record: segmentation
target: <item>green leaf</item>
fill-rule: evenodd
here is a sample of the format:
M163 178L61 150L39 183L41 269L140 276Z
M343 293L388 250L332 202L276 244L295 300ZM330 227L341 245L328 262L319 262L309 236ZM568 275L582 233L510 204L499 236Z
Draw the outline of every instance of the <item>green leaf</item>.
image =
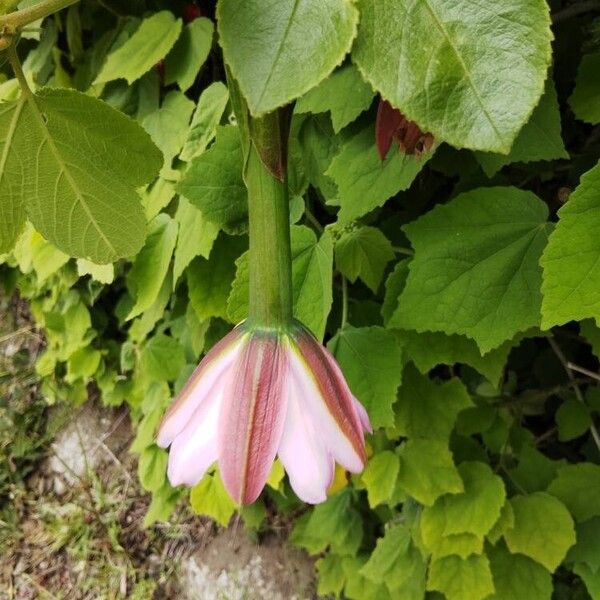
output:
M366 408L374 428L393 424L394 418L392 406L396 401L396 393L402 377L402 352L394 334L380 327L355 328L347 326L336 334L328 343L328 347L338 362L353 393Z
M387 587L382 584L376 584L361 574L361 569L364 565L366 561L366 557L361 555L357 557L351 556L345 557L342 564L346 579L343 597L349 600L393 600L393 596L389 592ZM421 592L414 595L406 595L407 600L421 600L423 593Z
M196 255L208 259L219 231L217 226L205 219L201 211L190 203L185 197L180 196L177 212L175 218L179 226L179 230L174 258L173 281L174 287L185 269Z
M330 112L334 132L337 133L347 125L353 121L370 106L374 95L372 88L364 80L354 65L348 63L337 70L327 79L299 99L296 103L294 109L296 113L315 113Z
M187 278L190 301L200 321L203 321L211 317L220 317L227 320L227 302L235 275L235 262L245 246L245 242L242 238L226 236L220 236L216 241L209 258L196 257L187 269Z
M600 245L597 234L600 223L600 162L595 167L583 175L579 185L569 198L566 204L558 211L559 221L549 240L540 262L543 268L543 282L542 325L544 329L573 320L579 320L592 317L600 321Z
M600 504L598 500L600 496L600 466L592 463L581 463L558 467L557 476L548 488L548 492L563 502L577 521L582 522L596 516L600 516Z
M212 82L202 93L191 122L184 147L179 157L185 161L191 161L194 157L203 153L215 136L216 130L223 116L229 100L228 88L221 82Z
M336 555L330 553L316 561L315 565L317 569L318 576L317 587L317 592L319 596L326 596L330 594L339 595L343 589L346 579L342 563L343 559Z
M217 18L220 40L226 62L231 69L248 103L251 113L256 115L271 111L290 102L315 86L331 73L349 51L356 33L358 12L350 0L311 0L299 2L294 0L282 0L276 3L265 3L258 0L247 0L241 4L235 0L220 0L217 9Z
M225 489L218 471L213 474L206 474L200 482L192 488L190 495L190 503L193 510L197 514L208 516L224 527L226 527L234 513L236 506Z
M510 529L504 534L509 550L514 553L520 553L529 556L552 572L558 567L565 557L569 549L576 542L574 524L572 518L564 504L551 495L541 492L537 492L526 496L516 496L510 500L514 511L515 520L514 527Z
M187 24L183 29L177 41L165 59L165 84L176 83L182 91L187 91L193 84L200 69L207 59L212 46L214 31L214 25L209 19L201 17Z
M481 188L460 195L447 204L439 206L404 228L415 249L415 255L409 266L409 276L397 310L388 325L420 331L441 331L448 334L464 334L475 340L484 354L516 335L540 323L541 293L541 271L538 262L547 238L547 206L532 193L514 188Z
M486 535L487 539L493 544L495 544L504 536L505 532L514 527L514 520L515 520L513 508L510 502L505 502L501 510L500 516L490 531Z
M600 81L598 77L598 73L600 69L600 52L584 55L581 61L578 72L573 93L569 99L569 103L577 118L583 121L594 124L600 123Z
M573 397L564 401L558 409L555 417L558 428L558 437L560 441L569 441L577 438L588 432L592 422L590 412L587 406Z
M494 585L488 559L482 555L478 556L474 555L464 559L457 556L449 556L438 559L431 563L429 570L429 575L427 583L427 590L442 592L448 600L482 600L494 592Z
M291 229L292 277L294 307L294 316L310 329L318 339L322 339L325 331L325 326L332 302L332 272L333 250L331 238L326 232L318 241L314 232L306 226L293 226ZM230 320L236 323L246 318L248 313L248 254L244 253L236 262L237 272L228 301L227 311Z
M395 525L386 530L384 537L377 540L377 544L367 563L361 569L361 574L375 583L384 583L392 593L397 592L399 598L422 598L425 591L425 582L426 566L419 552L413 545L410 532L405 525ZM414 591L414 596L410 593Z
M163 486L166 480L166 474L168 458L168 453L155 445L152 445L143 450L139 457L138 468L138 477L143 488L147 491L157 491Z
M374 125L371 124L355 135L343 145L327 170L326 175L330 176L338 187L339 193L335 202L341 206L337 219L343 223L347 223L364 215L383 204L400 191L408 189L431 155L431 153L422 156L408 155L393 148L388 154L385 160L381 161L376 148Z
M114 268L113 264L109 264L99 265L85 259L77 259L77 268L78 274L81 278L86 275L90 275L92 279L104 284L111 284L114 279Z
M176 19L170 11L161 11L143 20L133 35L114 51L108 55L104 64L94 83L102 83L123 78L130 84L137 80L168 54L180 35L182 24L180 19Z
M414 439L408 441L401 446L400 455L400 468L398 478L398 483L405 492L422 504L429 506L433 504L439 496L446 494L457 494L464 491L463 482L454 464L452 456L445 443L439 440Z
M506 494L502 479L494 473L488 465L480 462L465 462L457 467L464 484L464 490L457 493L447 494L437 499L433 505L424 509L421 518L421 528L424 544L435 553L437 542L440 538L455 535L470 534L481 540L492 528L500 516L502 507L505 502Z
M51 276L55 274L60 268L68 262L69 257L46 240L38 233L33 231L31 235L29 248L32 266L38 277L38 283L42 283Z
M487 550L495 588L495 593L489 596L487 600L551 600L553 588L551 574L544 568L528 557L520 554L511 554L503 544Z
M175 195L175 186L174 182L159 176L153 183L141 192L142 202L147 220L150 221L155 217L165 208L170 204Z
M156 176L161 161L160 154L146 133L132 120L101 101L72 90L46 89L36 94L24 93L16 103L3 106L5 112L0 112L0 128L5 119L12 119L12 134L5 137L0 162L0 203L3 216L8 214L9 229L2 222L0 244L10 244L19 229L20 213L11 208L12 202L26 206L29 218L35 227L45 238L67 254L102 264L135 254L142 245L145 233L145 219L135 188L146 183ZM11 196L8 207L4 198Z
M600 572L600 517L594 517L587 521L577 524L576 529L576 536L577 542L569 551L566 558L567 562L584 563L595 573Z
M575 565L573 570L575 574L579 575L584 582L592 600L600 600L600 572L593 572L587 565L580 563Z
M177 238L177 223L166 214L161 213L151 223L146 243L136 258L127 276L127 286L135 302L127 317L128 320L137 316L149 308L156 300L167 273Z
M194 159L177 187L179 193L183 195L202 211L205 218L229 233L239 233L247 230L247 193L242 176L243 161L240 135L237 127L231 126L217 127L216 141L210 149Z
M404 259L396 263L392 271L387 278L385 284L385 291L384 298L381 309L384 324L387 328L389 322L398 306L398 299L405 286L406 281L408 274L409 259ZM404 339L402 342L404 346Z
M396 427L399 435L415 438L436 439L447 442L454 427L458 413L472 405L471 399L464 385L456 378L439 385L430 380L427 376L422 375L410 364L404 371L403 382L398 394L398 403L396 411Z
M383 451L378 453L368 461L365 469L361 477L368 494L369 505L373 508L390 500L394 492L400 464L398 456L394 453L390 451Z
M149 506L143 522L143 527L147 528L157 522L167 522L175 509L180 499L180 492L173 489L167 482L160 489L153 492L151 502Z
M526 445L521 450L519 454L519 462L516 468L510 471L511 478L523 489L527 492L544 491L556 476L557 468L557 462L553 461L540 452L536 448Z
M492 177L505 165L518 162L546 161L570 157L564 146L561 134L561 122L558 101L553 81L550 77L546 84L546 90L528 121L518 134L508 155L488 153L477 153L477 159L488 177Z
M443 0L427 0L423 2L411 2L407 0L360 0L361 21L352 56L364 76L382 96L425 130L456 147L508 153L514 139L527 120L541 96L551 56L551 39L549 8L544 0L508 0L502 3L474 4L468 0L460 0L450 3Z
M141 352L140 361L140 369L147 381L175 381L184 367L186 362L183 347L175 340L171 337L162 334L158 334L151 338L146 344Z
M78 379L86 381L94 375L99 367L102 355L99 351L88 346L76 350L69 358L67 362L67 373L64 380L71 384Z
M337 269L353 283L359 278L363 280L372 291L376 294L388 262L393 259L395 255L391 243L380 230L374 227L361 226L351 228L343 233L335 243L335 256Z
M150 135L152 139L164 155L164 162L163 173L168 176L172 161L182 148L186 140L190 119L194 110L194 103L181 92L177 91L170 91L165 97L160 107L146 115L142 122L143 127Z
M298 521L290 537L292 543L305 549L312 554L318 554L329 546L332 552L342 555L354 556L362 541L363 533L361 516L351 505L353 494L350 490L344 490L326 499L327 501L315 507L306 521Z

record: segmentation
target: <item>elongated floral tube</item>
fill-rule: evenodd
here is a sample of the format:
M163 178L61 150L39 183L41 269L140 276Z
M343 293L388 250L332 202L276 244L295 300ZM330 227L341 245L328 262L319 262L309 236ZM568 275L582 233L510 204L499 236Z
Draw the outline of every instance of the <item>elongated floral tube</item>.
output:
M236 503L245 504L255 501L263 489L275 458L279 456L296 494L307 503L323 502L332 480L336 461L351 472L359 472L365 464L364 432L371 430L367 414L361 404L354 398L332 356L300 322L292 322L286 330L253 328L247 323L240 324L204 358L165 416L158 433L158 444L163 447L171 446L167 472L172 485L195 485L216 460L225 486Z

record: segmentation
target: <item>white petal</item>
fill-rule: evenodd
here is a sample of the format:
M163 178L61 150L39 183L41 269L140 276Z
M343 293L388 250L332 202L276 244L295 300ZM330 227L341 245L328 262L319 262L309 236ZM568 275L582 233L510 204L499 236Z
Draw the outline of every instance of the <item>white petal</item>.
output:
M157 438L157 444L161 447L165 448L170 445L178 434L183 430L198 408L206 399L211 397L215 392L221 379L224 377L236 358L244 338L243 336L229 347L224 349L222 354L213 358L209 353L200 364L169 410L160 426Z
M219 382L214 391L198 408L183 430L177 435L169 451L168 477L173 486L184 484L189 486L193 486L200 481L209 467L216 461L218 456L217 429L225 382Z
M292 374L289 378L289 392L286 418L278 452L280 458L289 477L291 485L298 497L308 503L315 504L326 501L327 496L326 492L331 483L334 472L334 461L320 438L309 414L303 411L301 404L302 400L302 394Z
M349 471L356 473L361 471L364 465L362 460L329 411L312 374L293 350L290 354L290 369L298 391L298 395L301 408L306 417L311 419L319 438L336 461Z

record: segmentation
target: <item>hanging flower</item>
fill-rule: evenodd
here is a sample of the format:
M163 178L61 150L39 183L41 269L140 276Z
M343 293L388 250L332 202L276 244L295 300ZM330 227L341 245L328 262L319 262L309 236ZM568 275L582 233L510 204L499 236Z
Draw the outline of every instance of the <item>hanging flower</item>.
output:
M222 479L232 498L241 504L251 503L259 496L265 484L276 456L280 458L296 494L307 503L323 502L334 475L335 461L351 472L360 472L365 464L364 431L371 431L367 413L350 391L340 369L331 355L298 321L284 329L252 328L245 323L239 325L206 355L165 416L158 433L158 445L170 448L168 475L172 485L195 485L214 462L218 461Z

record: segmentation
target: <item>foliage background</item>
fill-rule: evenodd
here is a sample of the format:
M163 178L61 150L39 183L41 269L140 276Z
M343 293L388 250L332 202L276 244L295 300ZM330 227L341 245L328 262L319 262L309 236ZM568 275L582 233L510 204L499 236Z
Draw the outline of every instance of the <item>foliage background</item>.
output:
M417 11L403 47L415 71L406 71L404 91L391 88L383 59L394 44L400 1L382 1L379 17L373 3L329 2L350 45L319 47L327 66L290 78L293 55L260 95L244 33L261 15L259 3L247 2L236 11L223 0L221 39L227 57L256 111L267 110L298 97L291 127L290 169L295 312L335 354L355 394L366 406L376 431L369 439L370 462L362 476L337 472L329 501L313 509L296 501L277 463L260 502L240 512L248 528L259 530L268 508L297 516L291 542L318 556L319 593L362 599L445 597L449 600L575 598L600 598L600 440L594 426L600 407L598 367L600 172L600 20L575 9L577 3L551 2L554 40L550 59L548 8L544 2L499 1L500 10L521 10L522 20L505 23L506 55L500 59L473 40L462 57L491 112L487 121L465 104L450 105L447 86L426 110L411 91L436 55L444 68L430 76L451 79L456 61ZM56 127L51 136L83 173L106 167L93 183L80 176L98 207L109 198L117 208L100 227L109 241L65 238L59 205L51 222L43 215L44 192L28 190L31 224L19 231L15 247L0 257L0 274L6 290L19 289L46 335L47 347L35 365L47 403L80 404L96 392L107 406L127 404L138 430L131 451L139 456L139 479L152 498L145 524L166 519L189 491L171 488L165 476L167 454L154 444L155 428L165 408L201 357L232 325L244 318L247 307L246 198L242 175L242 149L226 87L221 47L217 44L214 3L86 1L45 20L40 31L25 31L18 48L31 89L60 88L35 97L42 112L60 124L67 106L76 116L74 129ZM376 151L375 120L379 98L372 86L435 134L435 146L421 156L405 155L394 145L382 163ZM213 470L188 495L193 510L227 524L236 511ZM0 88L3 133L19 103L19 85L6 63ZM19 126L29 133L6 155L27 160L37 143L34 109ZM506 38L521 27L531 41L528 56ZM462 13L467 33L478 34L480 8ZM501 89L496 60L510 70L511 94ZM67 153L90 137L90 160ZM326 77L351 46L360 12L361 25L351 55ZM122 149L111 135L127 130ZM442 18L452 19L437 1L431 3ZM105 101L90 112L88 98ZM58 194L68 206L68 190Z

